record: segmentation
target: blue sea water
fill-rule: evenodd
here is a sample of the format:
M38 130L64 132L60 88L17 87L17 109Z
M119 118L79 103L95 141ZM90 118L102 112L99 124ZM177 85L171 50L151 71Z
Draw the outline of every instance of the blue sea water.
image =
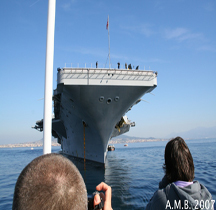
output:
M99 165L87 162L84 169L83 161L71 159L79 169L84 179L89 194L94 193L96 184L97 186L102 180L112 187L112 206L114 210L122 210L145 209L145 207L155 191L157 190L158 185L164 174L162 167L164 160L164 151L167 141L162 141L158 142L146 142L129 144L127 148L122 144L115 144L116 151L108 152L105 169ZM0 150L0 209L4 210L11 209L15 183L21 171L29 162L43 153L43 148L35 148L32 150L29 148L4 148ZM191 151L194 160L195 168L195 180L198 180L207 187L212 195L214 200L216 199L216 159L215 155L216 151L216 139L202 139L198 140L192 140L186 141ZM57 153L60 151L60 147L53 147L51 151Z

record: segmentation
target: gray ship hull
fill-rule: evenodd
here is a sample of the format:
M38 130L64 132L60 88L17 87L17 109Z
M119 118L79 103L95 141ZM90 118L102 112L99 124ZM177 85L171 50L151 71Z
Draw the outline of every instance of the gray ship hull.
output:
M136 101L147 91L149 87L140 87L132 86L134 87L118 86L74 86L72 85L63 87L63 92L61 100L62 102L62 107L61 118L64 123L67 134L67 138L63 138L61 142L63 153L77 157L82 158L84 157L84 134L85 136L85 157L86 159L104 163L106 155L108 142L114 130L115 126L121 119L121 118L125 113L133 104ZM104 97L103 102L99 101L100 96ZM109 98L113 100L108 105L107 101ZM118 101L115 101L115 97L119 97ZM84 128L83 121L86 126L84 132Z

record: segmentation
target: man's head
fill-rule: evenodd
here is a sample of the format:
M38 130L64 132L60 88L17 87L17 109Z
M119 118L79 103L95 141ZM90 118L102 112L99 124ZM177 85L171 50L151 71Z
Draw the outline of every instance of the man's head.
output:
M180 137L176 137L168 142L165 149L164 160L165 158L165 163L163 167L165 171L167 177L170 182L173 182L181 180L182 181L193 181L194 177L194 168L193 159L189 149L184 140Z
M35 159L25 167L18 178L15 188L14 196L13 201L13 210L19 210L32 209L37 210L50 209L48 210L59 209L69 210L76 209L87 209L87 193L85 184L81 175L76 167L71 161L59 154L52 153L52 154L43 155Z

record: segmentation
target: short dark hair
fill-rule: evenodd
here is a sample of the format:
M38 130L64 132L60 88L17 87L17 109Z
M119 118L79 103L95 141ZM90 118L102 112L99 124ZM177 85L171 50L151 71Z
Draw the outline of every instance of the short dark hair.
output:
M15 188L13 202L13 210L23 210L28 209L41 210L50 209L48 210L59 209L65 210L80 209L87 209L87 193L85 184L81 175L75 165L69 160L63 156L55 153L50 153L52 154L43 155L35 159L25 167L19 176Z
M165 161L163 168L167 177L169 181L169 182L182 181L193 181L194 177L194 165L192 156L188 147L184 140L180 137L176 137L168 142L166 146L165 151L164 157Z

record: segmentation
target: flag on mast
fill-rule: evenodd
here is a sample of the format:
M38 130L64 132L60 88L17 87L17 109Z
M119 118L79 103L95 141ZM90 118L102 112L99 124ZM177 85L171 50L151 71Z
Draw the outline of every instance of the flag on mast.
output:
M109 68L111 68L110 57L110 42L109 29L109 16L108 14L107 25L106 23L106 28L108 31L108 37L109 51L109 55L108 53L109 61Z
M109 27L109 15L108 17L106 27L107 31Z

